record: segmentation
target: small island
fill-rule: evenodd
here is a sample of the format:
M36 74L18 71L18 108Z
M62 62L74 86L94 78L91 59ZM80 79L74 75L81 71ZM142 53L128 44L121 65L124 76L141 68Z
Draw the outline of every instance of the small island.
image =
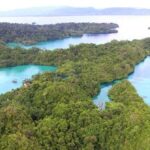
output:
M39 42L52 40L65 38L70 37L78 37L83 35L84 34L105 34L116 33L118 32L117 29L119 27L117 24L113 23L64 23L58 24L42 25L30 24L26 24L0 23L0 40L7 43L11 42L22 43L20 44L31 45Z

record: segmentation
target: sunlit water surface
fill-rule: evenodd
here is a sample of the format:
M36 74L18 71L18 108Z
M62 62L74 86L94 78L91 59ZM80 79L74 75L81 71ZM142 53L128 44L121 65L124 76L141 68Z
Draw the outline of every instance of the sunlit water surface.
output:
M18 88L22 86L24 80L29 79L31 79L32 76L37 74L49 71L55 71L56 69L56 67L50 66L31 65L25 65L21 66L13 67L9 67L1 68L0 71L0 94L10 91L13 89L14 89ZM13 82L15 81L16 83Z

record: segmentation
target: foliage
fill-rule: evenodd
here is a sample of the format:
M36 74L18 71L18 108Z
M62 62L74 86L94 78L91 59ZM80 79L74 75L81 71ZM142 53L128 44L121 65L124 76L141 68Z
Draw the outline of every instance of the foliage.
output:
M127 41L114 41L103 45L83 44L76 46L72 46L68 49L64 50L46 51L39 50L37 49L25 50L19 48L11 49L3 45L0 46L0 66L3 67L12 65L31 64L54 65L58 67L58 71L51 73L46 73L34 76L29 87L22 87L18 89L0 96L0 149L4 149L9 150L13 149L24 150L28 149L63 150L96 150L100 149L105 150L137 150L142 149L146 150L150 149L150 109L137 94L133 86L126 80L114 85L110 91L109 94L111 101L106 104L105 110L99 110L99 108L93 104L92 99L99 91L99 85L113 81L113 80L125 78L129 73L133 72L135 65L149 55L149 47L150 39L145 39L139 41L135 40L131 42Z

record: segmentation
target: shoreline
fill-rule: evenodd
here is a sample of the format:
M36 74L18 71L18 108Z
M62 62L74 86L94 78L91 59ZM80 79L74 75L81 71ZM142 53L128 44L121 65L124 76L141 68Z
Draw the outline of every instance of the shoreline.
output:
M132 72L131 72L125 77L118 79L116 79L110 82L105 82L101 84L100 85L100 90L99 95L98 93L95 97L94 95L93 102L97 99L95 98L99 98L98 97L101 93L101 92L103 89L104 88L111 86L113 86L118 83L124 80L128 80L128 78L134 74L136 67L142 63L149 57L150 57L150 55L146 56L145 55L144 59L137 63L134 67ZM107 96L109 100L110 102L111 100L109 94L109 89L107 92ZM96 103L96 105L100 105L99 104L101 100L100 99L99 103ZM104 107L106 103L105 101L105 104L103 104Z

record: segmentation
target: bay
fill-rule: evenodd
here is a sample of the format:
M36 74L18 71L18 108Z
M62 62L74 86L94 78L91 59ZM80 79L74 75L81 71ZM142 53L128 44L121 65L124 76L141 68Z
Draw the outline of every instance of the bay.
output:
M50 71L51 71L51 72L56 70L56 67L52 66L48 66L34 65L24 65L22 66L10 67L0 68L0 94L10 91L13 89L14 89L18 88L22 86L24 80L29 79L31 79L33 75L34 75L45 72Z

